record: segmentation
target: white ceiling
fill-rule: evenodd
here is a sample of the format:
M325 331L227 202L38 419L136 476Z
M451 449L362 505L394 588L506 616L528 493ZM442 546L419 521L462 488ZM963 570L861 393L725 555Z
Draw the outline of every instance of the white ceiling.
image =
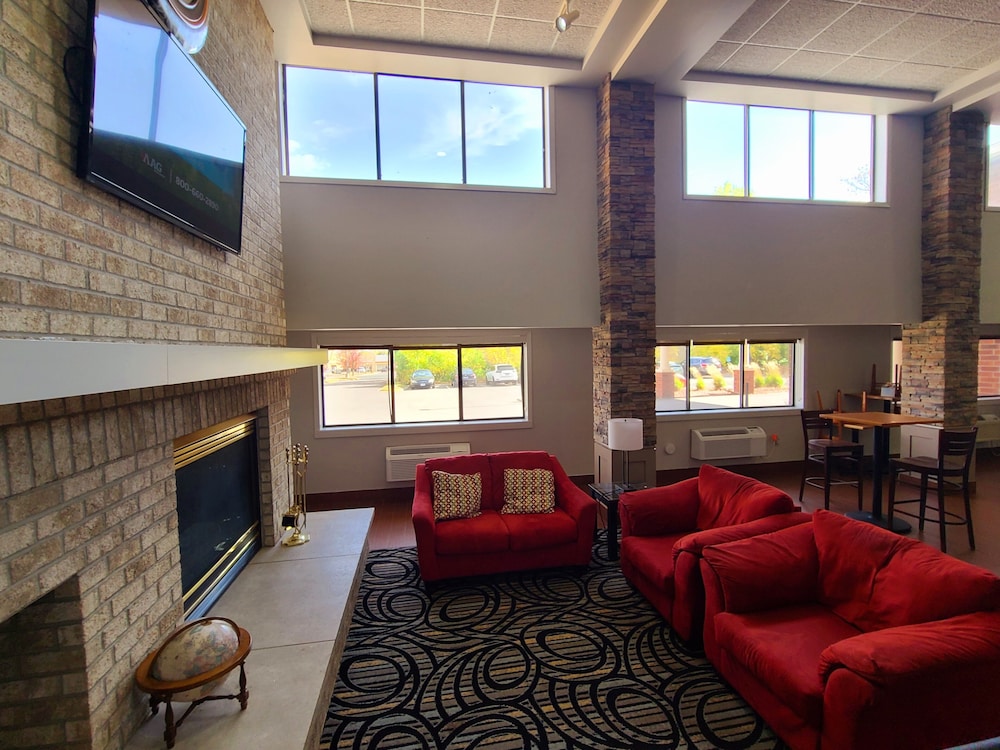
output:
M283 63L530 85L595 86L609 71L615 79L651 81L658 92L703 99L878 113L933 111L947 105L980 108L1000 121L1000 0L571 0L570 7L581 15L562 35L552 25L563 0L260 0L275 31L276 57Z

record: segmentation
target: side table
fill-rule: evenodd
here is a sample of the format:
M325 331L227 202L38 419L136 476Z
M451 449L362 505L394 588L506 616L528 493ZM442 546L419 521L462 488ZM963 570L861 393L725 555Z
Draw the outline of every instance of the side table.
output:
M609 560L619 560L619 545L618 541L619 525L618 503L620 494L630 491L634 491L647 488L645 484L597 483L588 484L591 496L606 509L607 521L607 552Z

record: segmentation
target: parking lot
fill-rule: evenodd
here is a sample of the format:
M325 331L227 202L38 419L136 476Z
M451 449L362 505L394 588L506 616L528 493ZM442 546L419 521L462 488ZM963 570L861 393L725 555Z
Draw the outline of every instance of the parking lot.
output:
M390 397L386 373L370 373L351 377L337 376L333 379L328 378L323 387L324 425L335 426L390 423ZM395 393L396 422L429 422L454 421L459 419L459 387L438 383L434 388L413 390L397 387ZM521 418L524 412L521 385L487 386L481 383L476 387L462 388L465 419Z

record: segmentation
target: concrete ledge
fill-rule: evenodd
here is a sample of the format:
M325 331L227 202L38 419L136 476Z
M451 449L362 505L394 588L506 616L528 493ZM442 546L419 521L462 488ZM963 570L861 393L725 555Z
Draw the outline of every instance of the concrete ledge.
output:
M318 747L368 551L367 538L374 513L372 508L311 513L307 519L311 542L297 547L277 546L261 550L211 610L209 614L230 618L249 631L254 643L246 664L249 699L246 712L240 712L238 701L213 701L198 706L177 730L176 750L265 747L312 750ZM149 718L126 747L130 750L161 750L165 749L163 707L158 714ZM179 717L188 704L177 703L174 714ZM239 670L235 670L228 680L235 686Z

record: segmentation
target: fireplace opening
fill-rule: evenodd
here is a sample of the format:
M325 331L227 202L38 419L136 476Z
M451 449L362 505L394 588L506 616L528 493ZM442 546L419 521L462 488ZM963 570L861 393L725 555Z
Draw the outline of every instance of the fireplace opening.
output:
M174 447L178 524L185 619L204 616L261 546L260 519L260 485L258 467L258 451L254 415L246 415L174 440Z
M79 580L75 576L0 624L0 748L58 748L62 750L90 750L91 738Z

